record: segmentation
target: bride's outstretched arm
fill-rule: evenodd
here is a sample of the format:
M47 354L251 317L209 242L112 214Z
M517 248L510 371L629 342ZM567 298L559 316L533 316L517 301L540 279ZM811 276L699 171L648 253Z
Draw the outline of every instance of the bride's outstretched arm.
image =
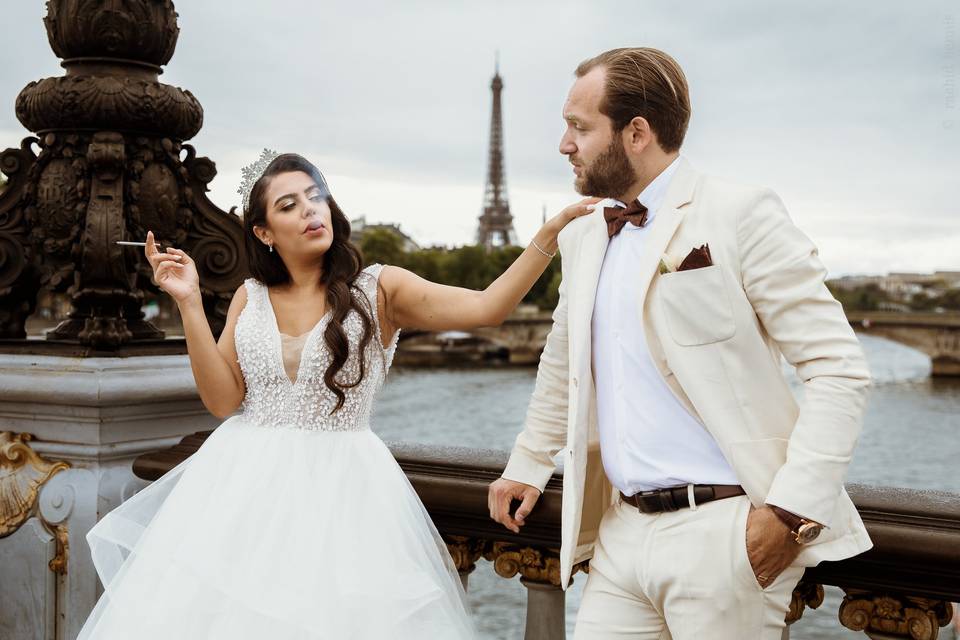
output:
M199 287L199 278L193 261L183 250L168 248L164 253L157 250L152 232L148 232L145 254L154 271L154 277L159 287L173 297L177 304L181 317L192 370L202 402L209 411L218 417L227 417L239 407L245 394L245 386L239 366L233 337L236 320L246 301L246 289L241 285L233 297L219 342L215 340L204 312Z
M542 274L551 260L548 254L556 253L558 233L571 221L592 211L599 198L587 198L568 207L544 224L524 251L511 266L483 291L478 291L433 283L399 267L386 267L380 277L380 283L386 303L382 319L393 329L415 328L435 331L450 330L467 330L479 327L500 325L516 307Z

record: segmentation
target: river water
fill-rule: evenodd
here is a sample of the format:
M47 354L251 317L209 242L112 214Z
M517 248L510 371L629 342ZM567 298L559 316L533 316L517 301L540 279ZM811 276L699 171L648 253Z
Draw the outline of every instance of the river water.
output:
M929 359L921 353L879 338L860 336L874 378L863 429L848 477L850 482L960 492L960 379L931 379ZM383 439L441 445L510 449L522 423L536 375L535 368L445 369L396 369L392 371L377 403L373 426ZM469 597L481 638L492 640L522 640L524 627L526 594L518 579L506 580L496 577L489 562L481 560L470 578ZM817 610L807 610L800 622L791 627L792 640L818 640L866 637L840 627L837 614L842 592L828 586L826 602ZM581 573L567 592L567 630L570 638L585 578ZM803 393L790 368L783 368L799 397Z

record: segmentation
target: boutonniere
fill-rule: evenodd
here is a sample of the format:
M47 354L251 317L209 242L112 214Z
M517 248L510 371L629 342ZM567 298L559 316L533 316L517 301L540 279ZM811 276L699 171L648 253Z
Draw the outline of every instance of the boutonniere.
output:
M676 266L674 260L664 252L661 257L659 264L659 272L662 276L662 274L670 273L676 271Z
M708 267L713 265L712 259L708 244L704 244L697 248L692 249L690 253L684 258L678 266L674 266L673 260L666 254L662 254L659 266L659 273L662 274L693 269Z

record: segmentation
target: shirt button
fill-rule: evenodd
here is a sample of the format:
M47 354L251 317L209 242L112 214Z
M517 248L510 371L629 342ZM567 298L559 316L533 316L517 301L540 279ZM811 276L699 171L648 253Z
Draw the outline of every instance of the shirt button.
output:
M578 386L578 381L577 377L573 377L572 380L573 385L576 387Z

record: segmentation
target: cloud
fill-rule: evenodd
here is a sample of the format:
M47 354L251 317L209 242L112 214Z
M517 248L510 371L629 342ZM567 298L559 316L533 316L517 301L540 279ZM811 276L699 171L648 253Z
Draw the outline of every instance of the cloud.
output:
M955 193L960 122L956 98L959 10L948 0L913 5L815 1L787 6L740 0L719 4L700 1L677 5L635 1L454 3L426 0L397 3L322 3L275 0L269 4L235 3L227 12L219 1L178 2L181 33L176 54L160 80L190 89L205 107L205 127L192 143L219 166L211 197L225 209L240 201L235 192L242 166L254 160L262 147L300 151L322 166L345 209L370 220L398 222L422 244L471 242L482 201L490 112L490 80L495 50L499 49L505 85L503 98L507 182L520 240L534 235L545 203L551 215L575 198L568 165L557 151L561 107L577 62L614 45L658 46L677 57L689 77L694 110L684 152L699 169L740 181L771 186L784 198L795 221L821 246L821 254L833 274L901 269L960 269L960 253L950 246L960 235ZM13 97L30 80L63 73L47 44L38 7L18 2L3 12L4 23L16 26L0 44L4 60L18 60L0 72L0 131L22 131L13 115ZM14 147L21 133L0 142Z

